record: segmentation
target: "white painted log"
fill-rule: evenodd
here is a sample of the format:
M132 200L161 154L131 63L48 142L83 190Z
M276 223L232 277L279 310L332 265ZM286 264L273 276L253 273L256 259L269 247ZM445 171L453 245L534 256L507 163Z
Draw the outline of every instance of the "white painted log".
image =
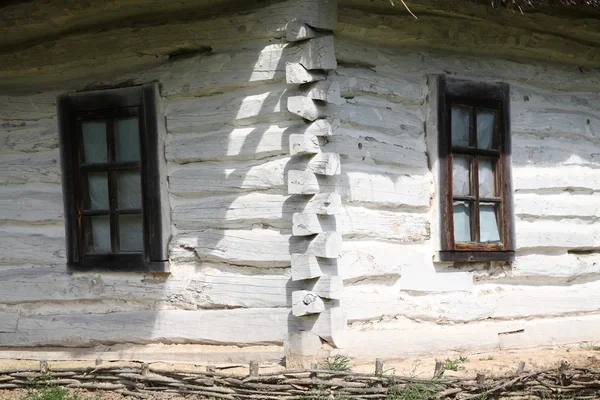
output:
M392 72L385 72L377 71L364 67L340 65L336 70L336 79L339 83L340 87L340 91L343 97L351 97L367 95L372 95L407 104L421 105L425 101L426 83L425 79L421 76L404 74L399 70Z
M405 205L416 207L429 207L431 185L430 178L418 175L408 176L404 174L396 174L393 168L389 167L384 171L351 164L344 166L344 170L341 175L325 177L321 177L309 172L290 170L288 174L288 193L293 194L304 194L327 193L333 192L341 194L345 200L359 202L371 202L396 206Z
M327 110L326 106L318 104L316 104L314 100L305 96L292 96L287 99L287 108L290 113L297 115L307 120L312 121L329 116L330 114Z
M543 254L545 253L518 254L514 263L514 269L512 275L503 279L509 282L513 281L520 282L524 280L528 282L546 282L550 283L561 282L570 282L589 277L600 275L600 254L596 253L586 254L568 254L566 252L558 254L552 253Z
M522 133L549 134L562 134L566 136L580 136L592 140L597 140L600 135L600 116L590 113L567 110L555 109L539 110L528 108L521 108L511 113L511 129Z
M286 40L292 42L305 40L313 38L317 36L317 32L309 26L301 22L297 21L292 21L287 24L286 33Z
M294 316L298 317L311 314L319 313L325 310L325 305L322 299L316 294L312 292L304 290L300 290L292 292L292 312Z
M338 20L338 7L337 0L311 0L299 2L292 0L288 0L287 5L293 5L297 6L292 15L298 21L303 22L315 28L332 31L336 29L336 25Z
M339 299L342 297L343 287L343 282L340 276L334 276L324 275L315 280L311 282L305 282L306 288L317 295L322 298L331 299Z
M0 333L0 340L4 346L38 346L42 345L87 346L90 342L101 343L148 343L162 341L173 343L231 344L263 344L282 343L288 331L288 319L290 312L289 308L258 309L218 310L195 310L191 311L175 310L118 312L103 314L82 314L20 317L16 333Z
M600 225L592 223L586 223L576 219L570 220L562 220L558 225L555 221L543 220L536 220L532 222L528 222L521 220L517 220L515 228L518 249L550 248L563 249L600 248Z
M342 250L342 235L335 232L326 232L310 237L294 237L290 243L289 254L297 253L327 258L337 258L341 256Z
M292 280L295 281L317 278L326 275L337 275L337 260L333 259L322 258L310 255L293 253L291 256L291 266Z
M299 358L317 356L321 348L321 340L316 334L306 331L302 331L298 332L291 332L284 343L286 354L286 367L289 368L288 361L288 357ZM304 368L304 366L300 360L301 367Z
M11 221L20 221L32 223L41 223L53 221L62 221L63 217L63 210L62 189L60 185L56 184L46 184L38 183L36 184L31 184L9 185L0 187L0 220Z
M287 107L287 98L295 95L298 91L284 84L274 84L272 85L245 89L204 97L186 97L173 99L166 102L165 112L168 132L172 133L196 131L197 132L209 132L223 128L234 122L243 125L249 125L264 122L278 122L289 118Z
M314 195L310 198L305 208L304 207L304 212L309 213L313 212L317 214L328 215L334 215L341 212L342 203L341 202L341 196L336 193L322 193Z
M512 158L513 164L542 166L587 165L594 167L600 164L600 146L597 139L593 139L569 133L528 134L516 133L513 132L512 147L513 145Z
M50 151L58 149L58 128L56 119L42 119L35 121L0 121L0 153L9 153L16 152L33 153L37 152Z
M18 324L19 317L19 313L10 313L0 312L0 333L7 333L16 332Z
M325 145L326 141L324 138L317 136L313 135L301 134L293 134L289 136L289 150L291 155L306 154L314 154L321 153L321 148Z
M592 219L597 218L600 214L600 194L569 194L569 193L545 195L541 194L521 193L517 193L514 200L515 204L515 211L516 215L522 218L536 218L545 219L568 218Z
M38 264L53 265L66 263L65 254L64 226L30 226L8 225L0 225L0 265L29 264L33 263Z
M292 232L294 236L306 236L319 233L328 232L333 232L337 231L336 216L323 216L319 217L317 214L301 213L293 213L293 221Z
M334 153L319 153L311 157L309 162L308 162L306 170L315 174L328 176L335 175L339 175L341 172L341 167L340 158L338 154Z
M0 160L0 184L45 183L61 184L59 157L58 151L51 152L43 152L31 154L15 154L1 155Z
M329 104L327 107L327 113L335 116L343 122L357 128L389 134L391 132L393 136L405 135L416 138L424 135L424 126L425 118L421 107L408 106L385 99L372 96L358 96L347 100L342 105Z
M290 242L290 236L266 229L256 229L254 230L207 230L175 236L171 241L170 250L170 258L174 261L199 261L222 262L234 265L261 267L286 267L291 264L290 249L296 245L305 250L308 244L300 241ZM316 244L312 249L317 249ZM322 245L323 250L327 249Z
M299 330L312 332L316 334L326 341L338 348L344 348L348 345L347 340L347 321L344 309L341 307L332 307L318 314L310 315L298 318L296 322Z
M402 65L402 74L410 75L415 74L422 75L450 74L458 79L482 80L494 82L501 81L518 84L525 82L530 86L534 86L541 89L562 91L589 92L600 87L600 79L591 74L582 74L578 67L568 66L560 66L540 63L512 61L505 59L471 56L464 56L458 57L454 54L445 54L429 52L401 52L376 46L360 44L338 36L336 43L336 58L345 64L367 64L379 73L398 74L398 66Z
M289 121L276 124L261 124L245 127L231 128L209 133L191 133L168 135L166 146L166 160L181 163L199 161L244 160L260 159L288 153L288 138L291 132L298 131L302 126Z
M288 62L285 69L286 81L289 84L301 84L323 80L327 78L327 74L325 72L317 70L307 70L301 63L296 63Z
M0 120L23 120L27 121L44 119L49 118L53 118L56 114L56 99L57 93L48 92L39 94L24 96L0 96Z
M335 135L338 128L340 124L340 120L335 118L325 118L323 119L319 119L309 124L306 128L304 132L305 134L319 136L330 136Z
M598 114L597 100L595 93L587 92L568 92L564 91L542 90L536 88L528 85L518 84L512 84L510 92L511 104L511 113L515 112L519 112L525 109L529 109L538 111L543 110L554 111L559 110L563 112L568 111L581 112L594 114Z
M513 190L525 192L529 191L533 192L538 191L547 193L551 192L558 193L566 191L571 192L583 191L587 193L600 190L600 169L580 166L562 166L559 168L527 166L529 167L514 166L512 171L513 173Z
M303 95L314 100L319 100L335 104L341 104L342 102L340 95L340 89L338 81L322 80L316 82L307 84L300 87L300 90Z

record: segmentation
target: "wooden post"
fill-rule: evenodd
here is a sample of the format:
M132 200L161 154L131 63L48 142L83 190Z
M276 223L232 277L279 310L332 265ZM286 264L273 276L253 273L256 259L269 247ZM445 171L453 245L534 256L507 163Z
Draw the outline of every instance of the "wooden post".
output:
M524 361L520 361L518 367L517 371L516 371L515 375L521 375L524 371L525 363Z
M141 371L143 376L147 376L149 373L149 364L145 363L142 363L141 367Z
M251 361L249 364L249 375L252 376L258 376L259 374L259 365L257 361Z
M212 365L207 365L206 368L206 372L215 372L216 370L216 366Z
M44 374L49 372L50 368L47 360L40 360L40 372Z
M485 381L485 373L482 372L478 372L476 378L476 380L479 385L483 385Z
M444 372L444 363L441 361L436 360L435 368L434 373L434 378L438 378L442 376Z
M383 360L382 358L378 358L376 359L375 368L375 374L378 375L382 375L383 373Z
M319 367L317 362L311 362L310 365L310 369L314 371L314 370L318 370ZM317 378L317 373L315 372L311 372L309 377L313 380L316 380Z
M99 358L98 357L95 361L95 365L98 366L102 364L103 362L103 360Z

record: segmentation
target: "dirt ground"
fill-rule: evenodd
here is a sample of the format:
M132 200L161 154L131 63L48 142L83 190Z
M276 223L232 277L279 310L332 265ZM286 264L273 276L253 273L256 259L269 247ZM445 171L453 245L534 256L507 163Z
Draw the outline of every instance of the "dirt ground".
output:
M423 378L431 378L434 370L436 359L442 361L448 366L457 370L446 370L443 376L473 377L479 372L485 373L486 377L498 377L511 374L515 372L520 361L525 361L525 371L540 370L554 368L562 361L568 361L572 366L585 367L600 367L600 347L593 344L580 344L568 346L559 346L530 349L506 350L482 353L466 354L454 353L442 354L437 357L424 357L388 360L384 360L384 373ZM0 360L0 370L12 368L32 368L39 367L39 361L23 360ZM369 373L374 373L375 361L350 360L350 367L354 372ZM95 400L119 400L132 398L109 392L97 392L91 393L82 391L81 393ZM205 370L205 366L157 363L152 363L153 367L164 369L183 370ZM70 361L66 362L50 362L51 368L80 367L94 365L88 361ZM20 400L27 393L23 390L16 390L12 391L0 390L0 400ZM169 394L157 394L155 398L159 400L166 400L201 399L201 397L185 396ZM221 371L233 374L248 374L247 366L237 365L231 365ZM261 373L272 372L285 369L280 365L276 364L261 365ZM131 362L111 363L117 365L139 365Z

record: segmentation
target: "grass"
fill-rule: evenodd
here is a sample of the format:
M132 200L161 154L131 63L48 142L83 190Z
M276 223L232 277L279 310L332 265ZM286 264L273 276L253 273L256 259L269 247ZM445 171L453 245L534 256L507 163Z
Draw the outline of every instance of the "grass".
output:
M390 400L426 400L435 399L439 391L436 387L422 384L411 384L405 386L401 388L396 385L392 385L388 388L387 399Z
M444 366L445 371L446 370L457 371L459 370L457 369L464 368L460 366L469 360L468 359L467 357L460 356L458 359L446 359Z
M350 371L351 367L350 366L351 359L345 356L339 354L334 356L329 357L320 364L323 369L335 371Z
M488 355L490 356L483 358L479 358L480 361L489 361L494 360L494 357L492 355Z
M83 396L76 393L71 392L67 389L58 386L48 385L46 386L40 386L33 388L29 389L25 396L20 400L94 400L97 398Z
M597 343L599 342L591 341L589 342L587 342L583 345L582 346L583 349L589 351L600 351L600 345Z

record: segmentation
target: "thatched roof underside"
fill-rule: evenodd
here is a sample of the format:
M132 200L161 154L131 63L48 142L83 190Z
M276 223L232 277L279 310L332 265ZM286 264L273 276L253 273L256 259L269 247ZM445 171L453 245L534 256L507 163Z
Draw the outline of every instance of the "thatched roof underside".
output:
M501 7L516 8L524 11L544 7L588 7L600 9L600 0L473 0L480 3L488 3L493 8Z

